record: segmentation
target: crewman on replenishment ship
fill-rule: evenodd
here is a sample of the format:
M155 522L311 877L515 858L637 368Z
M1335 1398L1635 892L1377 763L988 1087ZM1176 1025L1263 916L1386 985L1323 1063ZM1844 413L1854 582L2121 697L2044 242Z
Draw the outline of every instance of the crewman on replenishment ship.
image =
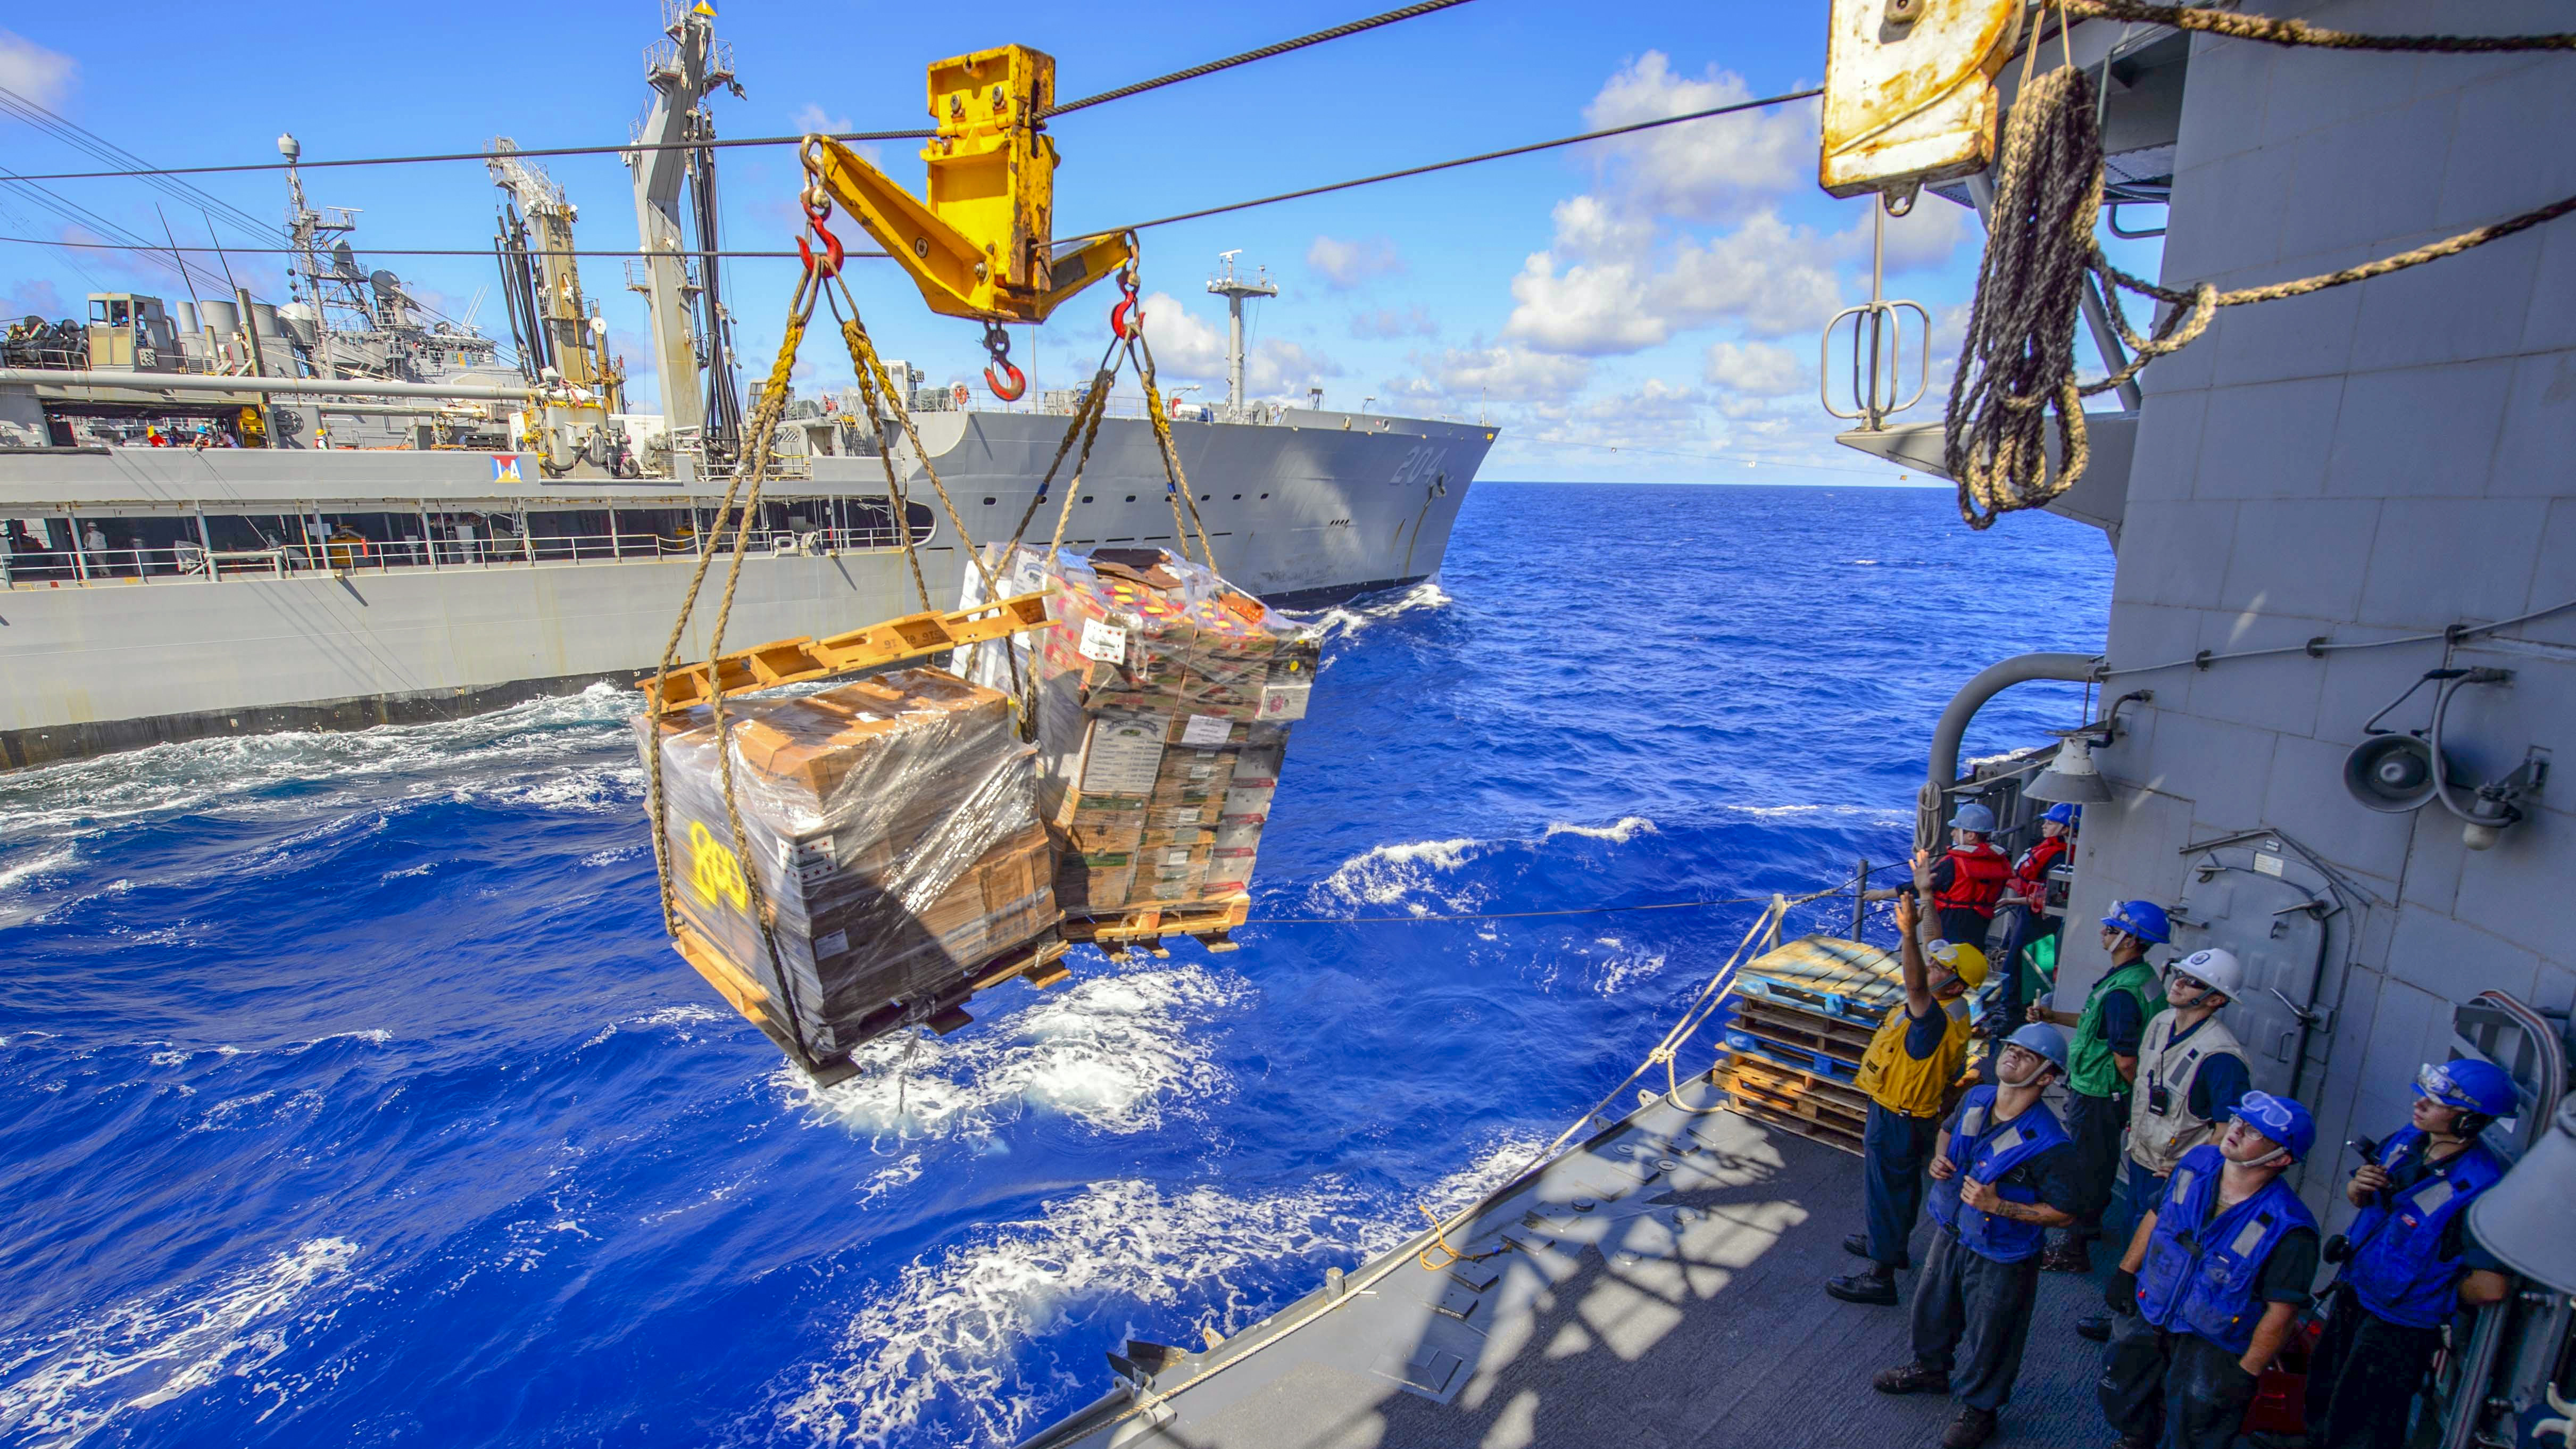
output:
M2226 1449L2238 1434L2260 1372L2270 1365L2310 1296L2320 1254L2316 1220L2281 1175L2313 1146L2316 1126L2306 1108L2293 1100L2249 1090L2220 1141L2192 1148L2172 1170L2163 1198L2142 1216L2104 1298L2122 1322L2104 1357L2096 1396L2123 1449Z
M2468 1203L2501 1180L2507 1165L2479 1136L2497 1117L2517 1112L2520 1097L2508 1073L2486 1061L2469 1058L2424 1067L2417 1077L2412 1118L2353 1174L2345 1195L2361 1212L2346 1236L2328 1245L2327 1256L2343 1261L2330 1293L2324 1333L2310 1361L2306 1414L2311 1449L2395 1449L2407 1440L2411 1400L2442 1343L2442 1328L2458 1310L2503 1301L2509 1286L2499 1263L2467 1236Z
M2165 969L2165 998L2169 1009L2152 1017L2142 1036L2126 1140L2127 1198L2137 1212L2162 1198L2165 1180L2189 1149L2216 1140L2251 1083L2243 1046L2216 1014L2240 993L2244 971L2237 957L2220 947L2198 951ZM2112 1323L2106 1314L2078 1321L2077 1333L2096 1342L2107 1341Z
M1871 1098L1863 1140L1866 1231L1846 1237L1844 1250L1870 1261L1867 1270L1828 1280L1826 1292L1845 1301L1884 1306L1899 1302L1893 1273L1910 1265L1908 1241L1923 1200L1925 1170L1933 1156L1939 1127L1965 1069L1970 1037L1966 995L1984 983L1988 962L1976 947L1920 939L1922 923L1911 896L1898 896L1899 967L1906 998L1891 1008L1865 1051L1854 1085Z
M2164 909L2146 900L2129 900L2101 920L2100 940L2113 965L2094 985L2080 1013L2067 1013L2037 1002L2028 1009L2028 1019L2072 1028L2066 1125L2077 1146L2079 1180L2085 1193L2072 1229L2042 1258L2044 1271L2089 1272L2089 1245L2102 1234L2102 1214L2109 1204L2123 1158L2120 1142L2127 1123L2138 1052L2149 1014L2162 1005L2160 996L2150 1000L2156 972L2146 959L2149 946L2169 941L2169 925Z
M1962 803L1950 821L1951 846L1936 862L1927 852L1918 852L1914 865L1914 882L1927 910L1934 914L1942 940L1986 950L1996 908L2011 873L2011 861L1990 840L1997 823L1991 809L1981 803Z
M2071 859L2080 809L2074 804L2053 804L2039 819L2039 839L2013 861L1998 911L2008 917L2008 925L1995 956L2009 966L2000 1006L2006 1020L2021 1018L2026 1002L2036 997L2024 992L2021 965L2025 951L2043 941L2053 941L2063 929L2064 889L2050 882L2049 871ZM2056 953L2053 945L2044 954L2053 963Z
M1930 1210L1937 1224L1912 1310L1912 1363L1881 1371L1871 1382L1882 1393L1950 1392L1962 1407L1941 1441L1945 1449L1975 1449L1993 1435L2000 1411L2011 1395L2026 1346L2047 1226L2069 1224L2075 1193L2071 1141L2041 1096L2048 1083L2063 1077L2067 1062L2066 1038L2054 1025L2029 1024L2014 1033L1996 1061L1996 1083L1968 1091L1931 1166Z

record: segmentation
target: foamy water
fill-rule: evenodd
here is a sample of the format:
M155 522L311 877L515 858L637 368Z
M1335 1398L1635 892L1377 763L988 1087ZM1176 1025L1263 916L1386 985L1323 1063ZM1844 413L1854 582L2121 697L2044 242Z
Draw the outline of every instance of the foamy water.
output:
M1803 891L1907 851L1921 742L1953 682L1924 675L1907 632L1936 601L1946 627L2038 647L2095 647L2106 558L2090 532L2039 517L1966 541L1943 493L1477 488L1439 583L1320 614L1330 667L1293 739L1236 952L1068 958L1070 980L988 992L957 1034L871 1043L857 1079L817 1091L684 965L662 936L630 732L634 691L603 688L440 724L201 741L0 777L0 1198L0 1443L283 1446L387 1440L476 1444L1001 1445L1108 1389L1103 1349L1242 1329L1507 1175L1638 1060L1759 909L1603 910ZM1972 753L2024 744L2072 714L2076 692L2030 686L1980 712ZM1847 568L1853 555L1956 569L1981 587L1926 599L1919 567ZM1791 929L1847 925L1848 903L1822 903Z

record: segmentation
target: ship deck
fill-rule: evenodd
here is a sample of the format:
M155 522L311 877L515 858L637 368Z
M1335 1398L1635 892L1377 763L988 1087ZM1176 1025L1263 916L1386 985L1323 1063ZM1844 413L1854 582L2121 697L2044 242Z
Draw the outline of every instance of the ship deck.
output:
M1122 1391L1028 1441L1035 1447L1185 1445L1198 1449L1349 1449L1389 1445L1491 1449L1623 1442L1654 1446L1878 1446L1937 1443L1957 1407L1944 1396L1883 1396L1868 1386L1874 1371L1909 1359L1907 1310L1845 1304L1822 1293L1823 1280L1857 1266L1839 1245L1860 1220L1860 1161L1850 1154L1726 1113L1691 1117L1658 1101L1500 1198L1451 1242L1472 1250L1505 1247L1483 1263L1428 1273L1404 1250L1353 1274L1336 1307L1320 1291L1223 1345L1161 1367L1142 1414ZM1994 1444L2081 1445L2110 1439L2093 1398L2100 1349L2073 1334L2073 1320L2098 1308L2096 1279L2044 1274L2024 1368ZM1363 1289L1370 1273L1400 1256L1408 1260ZM1899 1274L1907 1306L1918 1274ZM1639 1163L1674 1165L1636 1180Z

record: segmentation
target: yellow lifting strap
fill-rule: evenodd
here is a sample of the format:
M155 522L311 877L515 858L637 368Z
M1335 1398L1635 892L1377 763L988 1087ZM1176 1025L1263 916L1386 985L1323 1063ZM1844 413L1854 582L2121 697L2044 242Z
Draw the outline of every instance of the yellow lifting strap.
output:
M803 164L909 274L932 312L993 322L1039 322L1067 298L1115 270L1129 253L1125 235L1095 238L1060 252L1053 247L1053 177L1058 154L1040 124L1054 101L1054 59L1027 46L1009 45L940 61L928 68L926 98L938 131L920 153L928 166L926 199L916 197L846 146L820 136L806 138Z

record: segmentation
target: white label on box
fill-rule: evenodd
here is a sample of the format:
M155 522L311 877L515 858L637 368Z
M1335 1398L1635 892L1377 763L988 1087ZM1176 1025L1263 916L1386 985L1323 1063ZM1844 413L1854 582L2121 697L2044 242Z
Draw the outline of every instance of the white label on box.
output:
M1084 657L1114 664L1124 663L1128 633L1123 627L1110 625L1096 619L1086 619L1077 651Z
M840 955L848 949L847 931L837 930L813 942L814 955L819 959Z
M1093 722L1081 782L1083 792L1095 795L1150 795L1154 788L1163 750L1163 733L1167 727L1162 716L1145 715L1124 717L1104 716Z
M1194 746L1221 745L1228 737L1231 723L1223 717L1192 714L1184 726L1182 743Z
M1262 691L1260 717L1263 721L1283 722L1303 719L1306 715L1311 694L1311 684L1266 684Z
M1165 857L1165 864L1175 866L1184 866L1190 863L1191 850L1185 848L1167 850Z

